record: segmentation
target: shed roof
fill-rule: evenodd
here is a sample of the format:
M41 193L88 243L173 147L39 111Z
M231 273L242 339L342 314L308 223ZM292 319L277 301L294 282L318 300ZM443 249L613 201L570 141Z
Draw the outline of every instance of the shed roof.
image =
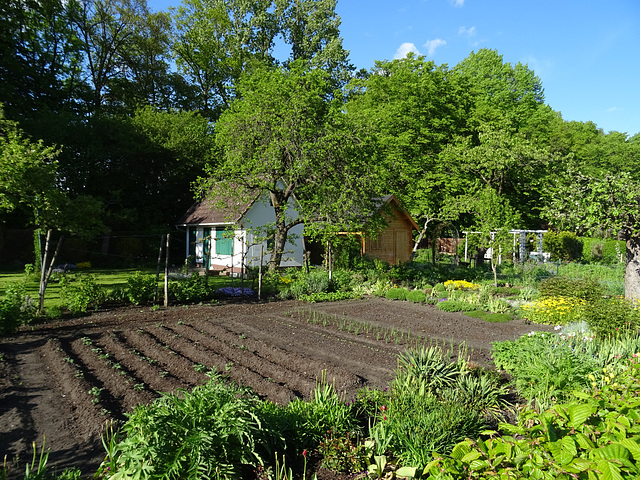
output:
M230 224L237 223L247 212L259 196L259 192L252 192L249 196L241 199L232 197L229 193L229 195L206 199L193 203L184 215L177 221L176 225L180 226L218 224Z

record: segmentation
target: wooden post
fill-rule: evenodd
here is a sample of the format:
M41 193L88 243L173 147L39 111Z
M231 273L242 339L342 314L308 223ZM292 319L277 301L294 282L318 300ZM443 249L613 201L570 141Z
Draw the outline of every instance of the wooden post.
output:
M156 277L156 285L153 302L156 303L158 298L158 286L159 276L161 265L163 246L165 242L165 234L161 235L161 236L158 254L157 260Z
M262 270L263 260L264 250L264 246L265 245L261 244L260 249L260 258L259 267L258 288L258 297L259 301L261 299L262 279Z
M164 289L164 308L168 307L168 278L169 254L170 238L170 234L166 235L165 259L165 266Z

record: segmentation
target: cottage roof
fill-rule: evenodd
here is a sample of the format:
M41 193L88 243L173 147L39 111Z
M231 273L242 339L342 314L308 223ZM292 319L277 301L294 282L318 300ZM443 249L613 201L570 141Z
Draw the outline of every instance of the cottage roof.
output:
M255 201L259 197L259 192L252 192L250 195L239 198L235 198L230 194L213 198L208 198L194 203L187 211L177 222L178 226L217 224L231 224L239 222Z

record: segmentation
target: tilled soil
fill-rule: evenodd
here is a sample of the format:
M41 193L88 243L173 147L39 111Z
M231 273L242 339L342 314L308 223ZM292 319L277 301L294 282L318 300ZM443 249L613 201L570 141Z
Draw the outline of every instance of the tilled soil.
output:
M162 393L191 388L207 381L206 371L215 369L240 384L251 386L260 397L284 404L297 397L307 399L322 374L348 399L362 387L383 388L389 384L397 363L397 354L409 348L436 343L450 350L463 343L472 361L489 366L491 342L514 339L533 330L550 330L544 326L527 324L519 319L504 323L491 323L459 314L442 312L434 307L376 298L314 304L296 302L248 303L171 307L167 309L125 308L95 313L85 317L40 326L0 340L0 456L7 455L9 463L18 456L23 464L31 455L33 442L50 450L49 464L58 467L77 466L86 474L93 474L104 457L101 436L108 421L124 421L127 413L137 405L151 402Z

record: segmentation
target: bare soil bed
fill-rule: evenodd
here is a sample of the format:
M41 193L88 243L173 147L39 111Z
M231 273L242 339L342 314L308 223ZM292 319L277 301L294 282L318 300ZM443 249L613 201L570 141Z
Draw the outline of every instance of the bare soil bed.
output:
M489 365L491 342L514 339L532 330L550 330L544 326L527 324L519 319L504 323L491 323L459 314L442 312L434 307L376 298L313 305L293 301L264 303L246 302L217 305L185 306L156 310L145 307L116 309L70 320L43 325L0 340L0 456L8 455L9 462L17 456L24 462L31 454L33 441L40 447L44 437L50 450L49 465L80 467L84 474L93 474L105 456L100 437L108 420L124 421L127 413L137 405L153 401L160 393L192 388L207 381L206 371L214 368L241 384L251 386L260 397L284 404L296 397L307 398L324 370L328 379L348 400L362 387L383 388L389 384L397 363L397 355L408 348L437 342L447 348L464 343L473 362Z

